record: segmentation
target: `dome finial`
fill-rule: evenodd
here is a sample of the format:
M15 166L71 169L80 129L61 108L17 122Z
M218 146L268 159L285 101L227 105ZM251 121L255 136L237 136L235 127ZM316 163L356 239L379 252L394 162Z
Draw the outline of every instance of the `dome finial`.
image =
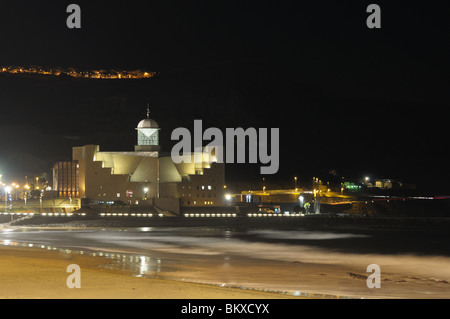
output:
M149 103L147 103L147 119L149 119L150 111L149 107Z

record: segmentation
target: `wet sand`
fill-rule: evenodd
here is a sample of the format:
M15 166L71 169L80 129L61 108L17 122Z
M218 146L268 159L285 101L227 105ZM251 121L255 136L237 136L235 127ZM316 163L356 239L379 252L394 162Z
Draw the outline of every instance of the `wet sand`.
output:
M112 261L105 258L93 257L74 254L68 254L57 251L44 251L36 249L19 247L0 247L0 298L5 299L271 299L294 298L298 297L274 293L191 283L180 282L142 277L135 277L127 272L103 268ZM66 282L71 273L65 272L69 264L76 264L80 266L81 272L81 288L68 288Z

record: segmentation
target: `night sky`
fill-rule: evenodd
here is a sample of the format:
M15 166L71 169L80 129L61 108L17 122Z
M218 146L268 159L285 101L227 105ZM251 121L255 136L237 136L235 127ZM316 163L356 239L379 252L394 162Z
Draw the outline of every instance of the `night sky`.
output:
M161 125L162 150L169 152L171 148L170 133L177 127L191 127L194 119L202 119L205 127L280 127L280 173L267 179L282 183L298 175L301 183L313 176L326 176L332 168L345 177L366 176L400 178L432 191L448 194L448 109L450 105L449 74L450 6L444 1L419 2L411 1L176 1L77 1L81 8L81 29L67 29L66 24L68 1L43 1L28 3L7 0L0 4L0 65L24 66L71 67L82 69L143 69L160 72L154 79L117 81L0 74L0 171L7 177L49 170L55 160L71 158L71 147L91 143L100 144L102 150L132 150L136 141L135 125L145 116L147 101L151 106L151 116ZM227 166L227 180L260 180L259 165L231 165ZM366 8L371 2L381 6L382 29L368 29Z

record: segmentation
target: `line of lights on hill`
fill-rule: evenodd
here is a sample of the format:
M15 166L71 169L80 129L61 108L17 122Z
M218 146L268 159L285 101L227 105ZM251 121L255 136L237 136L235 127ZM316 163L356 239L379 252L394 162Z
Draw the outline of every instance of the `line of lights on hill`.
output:
M155 77L158 72L154 72L142 70L85 70L78 70L72 67L68 68L54 68L38 66L25 67L15 66L2 66L0 69L0 73L21 74L40 75L67 76L76 78L97 79L143 79Z

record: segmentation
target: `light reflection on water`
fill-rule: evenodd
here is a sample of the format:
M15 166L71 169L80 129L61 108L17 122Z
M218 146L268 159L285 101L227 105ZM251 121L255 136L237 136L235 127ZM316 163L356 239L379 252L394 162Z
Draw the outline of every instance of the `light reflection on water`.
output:
M139 277L146 277L159 278L161 273L161 259L157 258L152 258L148 256L138 255L124 254L106 253L101 256L115 260L113 264L109 264L104 268L119 270L129 272L134 276Z

